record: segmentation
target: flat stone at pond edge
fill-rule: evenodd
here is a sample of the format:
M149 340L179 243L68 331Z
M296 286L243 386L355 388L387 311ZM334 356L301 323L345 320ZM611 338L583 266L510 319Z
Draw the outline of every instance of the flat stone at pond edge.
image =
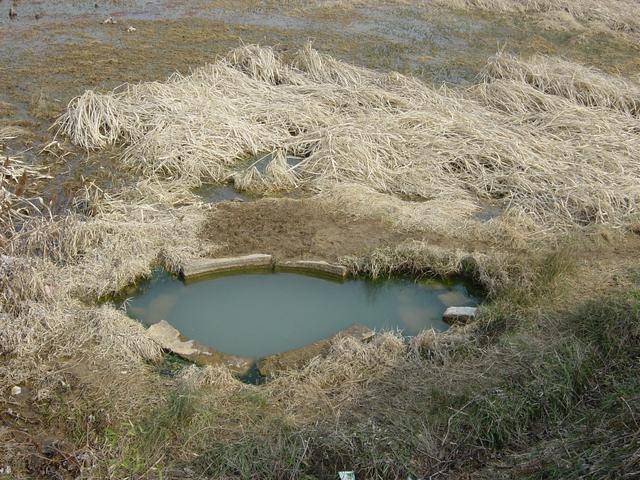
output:
M188 262L183 266L182 273L185 280L187 280L210 274L225 272L238 269L265 268L272 268L272 256L265 254L252 254L244 256L211 259L199 259Z
M276 263L276 270L287 271L316 273L333 276L341 278L345 278L347 274L347 268L344 266L336 264L331 264L325 261L313 260L297 260L293 261L285 261Z
M267 356L257 362L258 370L262 376L268 376L278 372L301 367L315 356L325 353L329 348L333 340L339 337L350 336L365 342L370 340L374 335L374 331L363 325L359 324L355 324L343 330L342 330L330 337L310 344L300 348L277 354Z
M180 341L180 332L163 319L161 321L150 326L147 331L147 335L158 343L164 348L173 352L179 355L186 356L197 354L198 350L194 346L193 340L185 341Z
M448 307L443 315L443 319L446 323L450 324L459 323L467 323L472 320L476 318L477 308L475 307Z
M215 350L210 347L202 345L193 340L184 340L180 332L165 320L161 321L150 326L146 332L149 337L155 341L165 349L186 359L201 365L219 365L224 364L233 371L240 373L246 373L251 366L252 362L250 359L222 353Z

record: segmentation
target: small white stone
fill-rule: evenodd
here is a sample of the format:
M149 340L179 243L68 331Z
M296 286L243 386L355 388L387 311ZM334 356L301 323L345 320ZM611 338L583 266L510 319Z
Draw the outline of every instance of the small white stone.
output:
M137 29L132 26L129 26L126 31L132 33L130 32L135 32L136 30Z
M16 396L21 394L22 392L22 388L19 386L13 386L11 390L11 395L12 395Z

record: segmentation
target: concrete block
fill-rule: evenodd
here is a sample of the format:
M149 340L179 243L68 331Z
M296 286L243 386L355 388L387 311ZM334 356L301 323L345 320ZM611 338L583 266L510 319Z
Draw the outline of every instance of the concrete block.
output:
M183 266L182 273L184 279L187 280L212 274L227 272L235 270L248 270L256 268L263 268L268 269L272 268L272 256L267 254L253 254L244 256L219 258L198 259L188 262Z

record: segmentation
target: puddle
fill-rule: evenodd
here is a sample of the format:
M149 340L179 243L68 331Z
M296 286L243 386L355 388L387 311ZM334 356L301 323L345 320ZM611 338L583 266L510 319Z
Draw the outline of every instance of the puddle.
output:
M206 203L217 203L227 201L247 201L253 199L251 196L246 193L240 192L231 185L227 184L205 184L194 190L194 193L202 198Z
M380 281L353 279L339 282L317 277L290 273L246 273L215 277L187 284L163 272L158 272L142 286L138 295L127 302L127 313L147 326L165 319L185 336L225 353L245 357L257 358L298 348L331 336L355 324L360 324L376 330L401 330L406 336L412 336L424 329L446 330L448 326L442 320L442 314L448 306L474 306L479 302L462 283L445 283L433 281L417 283L409 280L395 279Z
M265 174L267 170L268 165L273 159L273 152L267 152L269 153L259 154L254 157L252 157L247 161L248 167L253 167L261 174ZM299 164L303 159L302 157L287 155L286 158L286 162L289 167L293 167Z
M487 222L498 217L503 213L503 209L499 206L495 205L488 205L474 215L476 219L483 222Z
M252 201L261 197L254 192L252 193L236 189L234 185L230 183L222 184L204 184L197 188L193 189L193 193L202 198L202 200L208 203L218 203L228 201L235 201L239 202ZM255 168L261 175L265 175L269 164L273 159L273 153L265 153L248 158L244 163L246 168ZM291 156L287 156L286 161L289 167L293 167L302 161L302 157ZM291 192L288 196L295 195Z

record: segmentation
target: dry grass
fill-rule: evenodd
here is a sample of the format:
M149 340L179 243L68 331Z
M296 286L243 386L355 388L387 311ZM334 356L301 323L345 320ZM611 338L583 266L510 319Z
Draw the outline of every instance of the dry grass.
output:
M566 25L571 25L575 22L581 22L592 28L604 28L611 31L636 35L640 30L640 7L635 1L629 0L526 0L439 0L440 4L451 7L478 9L494 12L501 12L535 14L544 14L548 18L559 19ZM570 20L563 19L568 16Z
M598 107L615 110L635 116L640 115L640 86L637 82L604 74L596 69L573 63L556 57L536 56L524 61L512 55L502 53L490 58L484 72L485 81L491 82L499 79L514 82L508 84L517 92L516 85L524 86L529 85L539 92L535 102L540 110L567 110L574 104L595 108L594 114L601 117L604 113L597 111ZM522 100L508 97L503 102L517 108ZM562 97L570 101L566 103L554 103L559 99L545 96L546 94ZM581 122L594 128L603 127L594 122L595 118L591 118L591 122ZM621 116L617 128L623 128L625 117ZM534 106L532 102L524 106L530 109ZM589 110L584 110L585 114L589 115ZM501 98L495 94L494 98Z
M359 185L385 195L463 206L459 218L468 219L487 201L499 201L507 210L506 215L533 234L599 223L622 227L634 216L638 202L640 170L634 154L639 147L636 86L631 82L563 61L537 57L527 61L500 55L490 61L482 83L464 92L433 88L416 80L396 74L384 74L346 64L306 47L287 61L269 48L246 46L186 77L175 75L167 81L125 86L113 93L98 94L90 91L73 101L58 123L60 131L85 148L98 148L117 141L127 146L121 161L143 177L165 179L187 186L233 179L240 188L261 191L300 189L324 193L339 185ZM249 159L266 151L274 154L266 169L260 170ZM299 163L287 163L287 156L298 157Z
M161 348L144 334L144 328L121 311L96 304L97 300L119 292L140 278L149 275L155 266L162 266L170 271L177 271L186 258L198 256L202 250L195 232L204 218L204 209L198 206L173 209L140 202L131 204L114 197L95 195L89 193L82 203L93 212L91 216L72 214L59 218L33 218L23 223L19 232L14 232L3 250L0 281L0 314L4 316L0 335L0 351L9 357L2 365L1 388L8 388L12 385L29 383L42 390L41 396L45 397L48 390L41 384L53 381L56 364L71 353L75 356L91 355L93 360L102 358L114 363L108 369L117 369L120 364L144 370L144 361L158 358ZM134 195L129 191L127 199Z
M20 134L20 130L9 127L0 128L0 243L2 243L10 233L18 228L22 222L34 216L38 216L47 213L47 209L42 200L37 194L36 182L51 178L46 173L46 168L26 163L20 156L9 156L3 154L5 142L14 138Z
M209 209L188 191L202 182L232 179L245 188L263 191L281 190L323 194L335 209L386 220L397 229L432 230L450 239L466 234L517 237L512 230L554 238L560 232L595 223L621 227L635 218L639 194L638 123L627 82L573 65L549 59L518 60L500 56L492 60L481 83L464 91L435 89L413 79L347 65L306 47L287 61L273 50L249 45L188 76L175 76L167 81L125 86L112 93L88 92L73 101L57 126L77 144L92 150L118 141L126 146L121 162L139 178L121 191L104 192L90 187L65 218L25 218L3 247L0 262L0 389L29 384L41 405L66 398L72 370L83 408L73 412L80 428L68 418L67 406L50 408L86 448L91 448L94 461L83 473L88 477L152 477L166 464L181 463L194 466L202 476L233 478L296 478L308 473L334 475L337 468L356 469L363 478L396 478L450 471L471 459L475 462L522 442L535 424L553 425L578 406L588 378L599 392L601 375L588 372L608 366L597 362L597 339L558 327L555 310L537 324L560 278L566 284L566 252L547 258L530 250L523 256L471 251L423 242L406 243L344 260L356 274L470 275L483 285L496 303L483 307L479 323L439 335L425 331L410 343L392 333L379 334L368 344L345 338L336 341L328 354L261 387L243 385L225 369L187 367L171 382L149 372L161 351L124 312L96 303L160 266L175 272L184 260L217 247L200 244L198 233ZM489 201L501 204L507 213L480 226L472 218ZM593 318L594 324L629 312L627 304ZM274 154L265 171L258 168L250 157L267 152ZM83 415L108 415L107 429L89 424ZM494 343L490 339L509 328L509 335ZM581 79L562 87L564 77ZM171 392L168 399L158 399L164 389ZM585 316L567 324L580 326ZM289 155L302 159L289 165ZM515 73L545 70L546 74Z

